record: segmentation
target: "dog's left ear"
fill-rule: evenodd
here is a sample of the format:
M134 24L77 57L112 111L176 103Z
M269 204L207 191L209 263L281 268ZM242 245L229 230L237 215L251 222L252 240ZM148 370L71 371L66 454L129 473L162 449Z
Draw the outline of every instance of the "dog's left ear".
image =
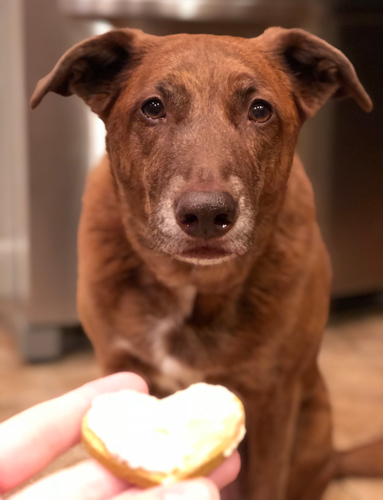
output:
M340 97L349 96L354 98L363 110L368 112L372 110L373 106L370 98L359 81L353 66L343 53L323 40L301 29L269 28L259 38L264 48L268 53L272 52L279 60L292 79L296 102L303 119L313 116L322 105L331 97Z
M145 34L139 30L125 29L116 29L99 36L92 37L74 46L63 55L49 74L39 81L30 102L33 110L48 92L52 92L65 96L76 94L85 101L96 114L105 119L114 103L124 79L128 78L129 74L139 63L145 53L155 42L156 37Z

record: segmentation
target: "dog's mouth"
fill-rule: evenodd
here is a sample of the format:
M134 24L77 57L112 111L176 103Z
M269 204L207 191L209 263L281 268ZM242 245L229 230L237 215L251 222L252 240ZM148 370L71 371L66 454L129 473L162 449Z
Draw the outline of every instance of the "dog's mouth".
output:
M188 248L177 253L175 257L179 260L181 260L201 265L211 265L219 263L230 259L234 257L233 253L217 245L206 244L202 244Z
M204 245L205 246L200 246L189 249L182 252L181 255L186 257L195 258L202 258L206 259L213 258L213 259L218 258L225 257L230 254L230 253L225 250L221 248Z

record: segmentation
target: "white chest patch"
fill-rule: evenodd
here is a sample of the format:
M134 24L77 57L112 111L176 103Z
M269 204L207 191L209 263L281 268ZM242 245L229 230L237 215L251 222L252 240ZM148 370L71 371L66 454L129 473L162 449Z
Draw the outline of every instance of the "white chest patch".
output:
M159 368L162 374L155 376L155 381L164 391L177 391L195 383L203 381L203 373L197 370L191 368L179 362L174 358L170 356L166 356L163 360Z
M166 338L177 325L176 321L172 317L164 319L157 323L156 327L151 331L152 343L152 351L157 369L162 373L155 377L155 381L159 386L165 390L175 391L186 387L194 383L203 381L203 373L184 364L169 354L166 347Z
M179 298L179 303L181 311L184 317L188 317L191 315L195 302L197 291L196 287L192 285L188 285L181 288L176 292Z

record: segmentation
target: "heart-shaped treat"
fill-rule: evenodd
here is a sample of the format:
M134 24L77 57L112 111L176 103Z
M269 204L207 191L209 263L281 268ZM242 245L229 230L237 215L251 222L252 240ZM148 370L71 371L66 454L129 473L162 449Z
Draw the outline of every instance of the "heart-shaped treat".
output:
M83 442L89 453L103 464L116 475L142 487L148 487L160 484L167 484L184 479L208 474L236 449L245 434L243 405L235 395L222 386L199 383L161 400L148 395L129 390L100 395L93 400L91 408L83 420Z

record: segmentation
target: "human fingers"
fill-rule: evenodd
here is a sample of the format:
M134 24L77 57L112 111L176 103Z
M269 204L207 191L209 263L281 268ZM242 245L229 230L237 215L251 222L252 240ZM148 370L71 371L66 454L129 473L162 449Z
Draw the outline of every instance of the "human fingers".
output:
M28 479L41 470L54 459L80 441L81 435L81 421L84 415L88 410L93 398L99 394L128 388L147 393L147 387L143 379L134 374L123 372L93 381L58 398L40 404L31 408L1 424L0 425L0 494L9 490Z
M215 499L220 497L215 493L234 480L239 472L240 462L238 453L235 453L209 475L209 481L186 481L170 486L162 486L148 490L142 491L115 477L93 459L87 460L76 465L55 473L50 476L35 483L13 496L8 500L34 500L38 498L55 498L55 500L106 500L112 498L116 500L124 500L136 498L140 500L159 499L167 495L173 499L181 498L197 500L201 498Z
M12 496L7 500L29 500L44 499L67 500L107 500L122 492L129 488L129 484L113 475L109 472L100 464L92 459L88 459L73 466L59 471L47 477L40 480Z
M219 500L220 496L216 485L208 479L202 478L194 480L185 481L170 485L153 488L144 491L130 490L112 498L112 500Z
M132 488L113 498L113 500L218 500L220 497L218 491L235 480L238 475L240 468L240 457L237 450L206 478L202 478L195 480L179 482L173 485L161 486L144 491L140 491Z
M207 477L217 486L219 490L223 489L226 486L234 481L237 477L239 473L241 465L240 456L237 450L231 456L227 458L224 462L211 473Z
M181 498L182 494L187 499L195 499L204 498L207 494L209 499L220 498L215 495L217 488L221 489L235 479L239 471L240 463L238 452L234 454L209 475L209 482L203 482L202 486L194 481L186 481L172 486L153 488L143 492L139 488L133 487L124 481L117 478L94 460L90 459L56 473L35 483L7 500L30 500L50 498L57 500L107 500L113 498L113 500L124 500L136 498L140 500L159 499L167 495L177 495ZM207 492L203 490L203 485L208 486Z

